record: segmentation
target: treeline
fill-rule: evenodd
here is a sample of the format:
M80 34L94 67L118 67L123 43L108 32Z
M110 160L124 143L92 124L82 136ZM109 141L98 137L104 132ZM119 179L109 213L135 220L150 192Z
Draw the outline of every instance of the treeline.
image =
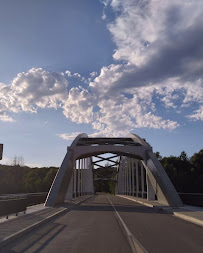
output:
M24 193L41 192L48 192L51 185L58 169L57 167L32 168L16 165L17 166L0 165L0 194ZM188 158L187 154L183 151L178 157L173 156L167 157L161 157L159 152L156 153L156 155L175 187L178 192L189 193L203 193L203 149L196 153L192 157ZM115 183L112 181L101 181L94 181L95 191L102 192L107 192L114 193L115 187ZM107 168L94 170L94 178L104 178L108 179L116 177L116 168Z
M160 162L171 180L177 191L183 193L203 193L203 149L196 153L189 159L187 155L184 151L178 157L174 156L166 157L161 157L159 152L155 153ZM101 181L103 180L94 182L95 187L95 191L101 192L105 192L114 193L115 187L115 183L112 181ZM94 178L115 178L115 168L111 168L105 167L107 168L94 170Z
M94 169L93 171L94 179L114 179L116 178L117 170L116 168L109 168L107 165L106 168L102 168ZM104 192L114 194L115 192L115 184L113 181L103 180L97 180L99 181L94 181L94 186L95 192Z
M26 166L21 166L17 165L13 166L4 165L0 165L0 194L10 194L21 193L44 192L48 192L51 185L58 169L59 168L53 167L48 167L50 168L45 167L41 168L30 168Z
M156 154L161 163L163 167L166 171L168 175L175 187L178 192L189 193L203 193L203 149L202 149L197 153L195 153L190 159L184 151L177 157L173 156L167 157L161 157L159 153L157 152Z

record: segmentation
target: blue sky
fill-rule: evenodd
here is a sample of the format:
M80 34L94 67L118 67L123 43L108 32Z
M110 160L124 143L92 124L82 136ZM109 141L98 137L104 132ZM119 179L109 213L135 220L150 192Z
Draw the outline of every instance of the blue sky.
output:
M25 164L33 166L60 166L68 146L77 134L85 132L90 136L125 136L130 132L135 133L146 139L153 147L155 151L159 151L163 156L178 155L184 149L190 156L202 148L203 136L203 37L202 29L203 25L203 5L201 1L183 1L167 0L163 1L113 0L76 0L48 0L34 1L20 0L16 1L8 0L2 0L0 11L0 128L1 136L0 143L4 143L4 157L1 163L10 163L15 155L24 157Z

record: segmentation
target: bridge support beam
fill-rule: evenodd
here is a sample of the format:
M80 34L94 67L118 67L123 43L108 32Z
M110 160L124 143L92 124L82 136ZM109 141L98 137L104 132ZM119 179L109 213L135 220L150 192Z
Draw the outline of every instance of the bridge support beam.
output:
M80 134L73 142L68 151L56 176L49 192L45 205L48 206L52 206L63 203L66 198L68 200L76 197L94 193L93 182L93 167L92 156L98 156L105 153L112 153L120 156L120 164L118 170L118 183L117 188L118 194L133 195L144 198L147 197L148 200L154 200L156 196L159 203L177 207L183 205L173 185L155 155L153 154L152 149L145 141L135 134L130 134L128 138L90 138L85 134ZM147 189L147 196L146 193L146 187Z
M155 199L155 193L151 182L149 177L148 173L146 173L146 177L147 189L147 200L150 201L154 201Z

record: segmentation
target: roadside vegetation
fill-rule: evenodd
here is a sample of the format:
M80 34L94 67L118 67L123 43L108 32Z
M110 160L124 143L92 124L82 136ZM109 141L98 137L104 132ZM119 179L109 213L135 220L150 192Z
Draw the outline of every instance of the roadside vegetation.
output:
M58 169L59 168L54 167L32 168L26 166L16 165L8 166L10 165L0 165L0 194L30 193L35 192L48 192L51 185ZM203 149L196 153L192 157L188 158L187 154L183 151L178 157L173 156L167 157L161 157L159 152L156 153L157 158L158 158L178 192L188 193L186 192L195 193L203 193ZM115 183L110 180L99 180L94 183L96 191L100 192L104 192L115 193ZM98 178L109 179L116 178L116 168L107 168L94 170L94 178Z
M25 193L44 192L48 192L51 185L56 174L58 168L54 167L45 168L47 167L39 168L30 168L26 166L14 165L15 166L4 165L0 165L0 194L8 194Z
M156 153L163 167L166 171L168 175L175 187L178 192L187 193L203 193L203 149L202 149L197 153L195 153L192 157L188 158L187 154L183 151L178 157L173 156L167 157L161 157Z

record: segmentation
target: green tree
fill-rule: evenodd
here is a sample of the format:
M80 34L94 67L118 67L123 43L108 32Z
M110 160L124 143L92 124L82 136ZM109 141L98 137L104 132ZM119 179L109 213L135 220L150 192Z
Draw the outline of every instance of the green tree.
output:
M191 180L193 180L193 175L191 165L188 158L187 159L187 154L183 151L179 157L171 156L162 158L160 162L166 171L168 175L175 187L178 192L191 192L192 188Z
M155 152L155 154L159 161L162 159L162 155L161 157L160 152Z
M43 183L44 181L44 190L45 192L49 191L50 188L56 175L57 169L53 167L49 169L45 177Z
M193 187L193 191L196 192L203 193L203 150L202 148L199 152L194 154L190 159L191 167L192 165L192 170L194 174Z

